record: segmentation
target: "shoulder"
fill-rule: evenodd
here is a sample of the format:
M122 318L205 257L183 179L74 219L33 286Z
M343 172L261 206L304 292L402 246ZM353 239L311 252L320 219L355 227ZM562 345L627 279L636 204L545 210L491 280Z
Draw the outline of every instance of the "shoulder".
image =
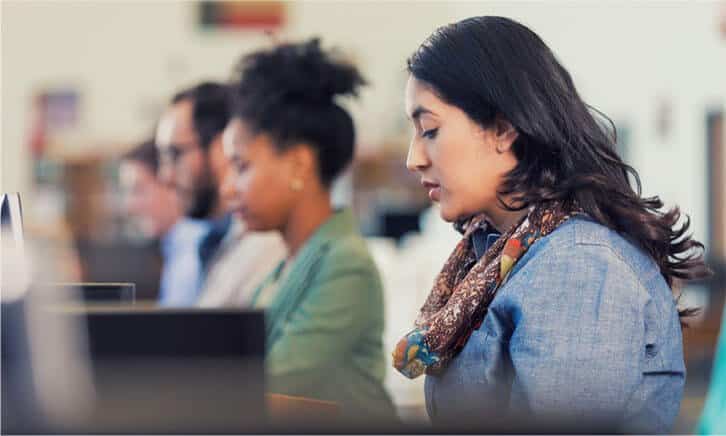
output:
M364 273L377 274L378 270L366 242L363 237L356 233L350 233L329 241L322 255L321 262L322 262L321 269L327 271L346 271Z
M628 276L635 278L644 285L649 282L655 277L660 277L660 271L654 260L640 248L617 232L586 217L574 217L563 224L552 233L536 242L517 264L520 269L525 267L529 263L541 264L548 258L555 264L566 264L575 260L577 264L585 265L595 263L624 269L628 272Z
M271 232L264 232L258 233L247 232L236 235L234 238L228 238L220 248L213 261L213 265L223 264L228 265L230 274L246 275L251 270L262 268L270 269L284 258L286 254L286 248L279 234Z
M618 233L585 217L576 217L569 220L549 235L534 243L515 266L510 279L502 289L509 288L513 291L547 287L547 292L573 293L572 297L579 299L588 297L601 298L605 295L632 304L643 305L654 297L673 306L673 296L654 260L638 247Z
M278 256L285 253L286 249L282 238L278 232L245 232L239 236L235 244L236 249L240 251L244 250L256 256L263 254L267 256L271 255Z
M365 307L373 307L381 301L383 297L382 282L378 270L363 238L357 235L345 235L329 241L321 252L312 277L309 296L313 300L321 300L354 303L360 311Z

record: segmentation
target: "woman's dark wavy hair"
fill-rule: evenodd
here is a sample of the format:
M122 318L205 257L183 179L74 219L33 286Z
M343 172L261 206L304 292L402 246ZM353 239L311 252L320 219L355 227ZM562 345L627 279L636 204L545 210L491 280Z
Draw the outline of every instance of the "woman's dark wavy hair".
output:
M335 177L351 162L354 152L355 131L352 117L334 100L337 95L357 95L359 87L365 84L365 80L354 66L336 58L334 53L322 51L319 39L315 38L303 43L285 43L268 50L258 51L243 57L236 68L235 79L232 85L233 115L242 118L255 133L265 133L271 136L278 150L283 151L293 145L302 142L310 145L317 154L319 175L322 184L328 188Z
M437 29L408 60L408 70L416 79L426 83L444 101L461 109L484 128L491 127L497 115L511 123L519 135L512 147L518 163L507 175L498 193L500 203L509 210L520 210L532 204L553 200L579 205L594 220L618 232L635 243L654 259L671 289L676 279L689 280L706 278L710 273L703 260L703 245L686 234L691 222L688 217L678 226L681 216L678 206L665 212L660 197L641 197L641 184L636 170L622 161L615 151L615 127L605 115L586 104L578 94L570 75L539 36L523 25L504 17L485 16L466 19ZM601 120L607 120L613 128L610 135ZM593 112L600 116L600 122L593 116Z

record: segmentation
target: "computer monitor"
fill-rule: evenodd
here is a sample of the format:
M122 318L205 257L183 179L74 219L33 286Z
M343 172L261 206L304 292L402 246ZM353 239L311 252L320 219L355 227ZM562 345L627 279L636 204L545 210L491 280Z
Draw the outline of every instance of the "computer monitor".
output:
M65 312L85 319L88 335L88 347L96 395L93 414L87 425L76 430L84 432L147 433L237 433L261 430L267 425L264 397L264 316L262 312L218 309L187 309L183 310L134 307L121 308L89 306Z
M88 304L134 304L136 300L136 291L134 283L112 282L81 282L77 283L56 283L34 284L33 289L37 291L48 292L60 292L71 293L77 295L79 301Z
M29 279L27 260L25 256L25 247L23 230L22 205L19 193L3 193L0 199L0 257L2 300L6 301L15 300L21 297L27 290Z

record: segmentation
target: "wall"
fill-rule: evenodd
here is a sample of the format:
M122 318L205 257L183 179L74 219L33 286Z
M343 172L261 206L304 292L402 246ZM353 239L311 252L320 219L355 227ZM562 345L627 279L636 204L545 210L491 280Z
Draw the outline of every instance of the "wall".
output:
M627 121L631 129L628 159L641 174L645 195L660 195L667 205L679 204L693 219L693 229L697 238L706 238L707 212L705 134L706 110L710 108L724 109L726 94L726 36L719 33L719 21L726 7L715 2L581 2L557 3L543 2L516 3L492 2L483 6L472 3L456 3L453 14L456 19L482 14L503 15L522 21L540 34L571 73L580 93L587 102L606 113L618 123ZM672 128L669 136L662 140L656 132L657 102L662 97L672 100Z
M126 144L140 139L151 128L158 112L174 90L203 78L224 80L230 76L232 67L242 53L268 43L270 39L258 32L227 33L202 31L196 25L195 4L184 2L67 2L48 3L8 1L2 3L2 109L2 152L4 161L15 163L3 166L2 189L26 191L30 182L29 159L23 142L28 123L30 97L39 87L68 84L79 87L83 93L81 132L64 147L88 147L98 143ZM362 95L361 101L351 105L358 125L361 143L377 143L386 131L396 124L391 114L401 118L399 107L403 93L405 57L435 25L448 8L443 4L431 4L416 8L419 14L413 21L411 4L402 3L345 3L292 3L288 5L289 24L281 38L288 39L321 35L325 44L338 46L360 64L371 85Z
M359 63L372 84L359 101L352 104L362 145L373 144L401 129L405 58L435 26L472 15L497 14L521 20L544 38L571 72L584 98L619 122L627 122L631 129L629 158L642 175L645 194L661 194L668 204L679 204L693 216L696 236L705 237L706 205L704 170L705 109L723 106L726 99L726 39L718 33L719 5L715 2L613 2L603 6L596 3L548 2L451 2L447 3L379 2L300 2L289 4L289 24L282 38L294 38L322 35L326 44L339 46ZM8 1L2 3L2 189L26 191L30 181L28 157L23 142L28 123L29 98L38 87L68 83L82 89L82 129L77 142L65 146L87 147L99 143L124 144L135 141L149 131L160 108L173 91L200 78L226 79L240 53L267 43L268 38L256 32L233 33L203 32L195 24L195 4L184 2L30 2ZM668 138L660 139L655 133L656 101L663 96L673 102L673 128Z

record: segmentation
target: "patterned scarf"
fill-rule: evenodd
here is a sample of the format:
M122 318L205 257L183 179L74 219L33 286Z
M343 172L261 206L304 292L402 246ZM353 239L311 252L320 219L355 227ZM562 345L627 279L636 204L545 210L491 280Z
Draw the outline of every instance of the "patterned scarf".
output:
M415 378L424 373L435 373L444 368L453 357L464 347L472 332L480 327L487 310L497 291L506 280L513 267L531 245L541 238L549 234L568 219L579 212L579 208L566 208L559 202L549 202L531 208L525 217L497 240L477 262L471 235L478 229L487 230L489 225L483 215L475 215L462 224L463 238L452 253L434 282L434 286L415 322L415 329L401 339L393 352L393 363L395 368L409 378Z

